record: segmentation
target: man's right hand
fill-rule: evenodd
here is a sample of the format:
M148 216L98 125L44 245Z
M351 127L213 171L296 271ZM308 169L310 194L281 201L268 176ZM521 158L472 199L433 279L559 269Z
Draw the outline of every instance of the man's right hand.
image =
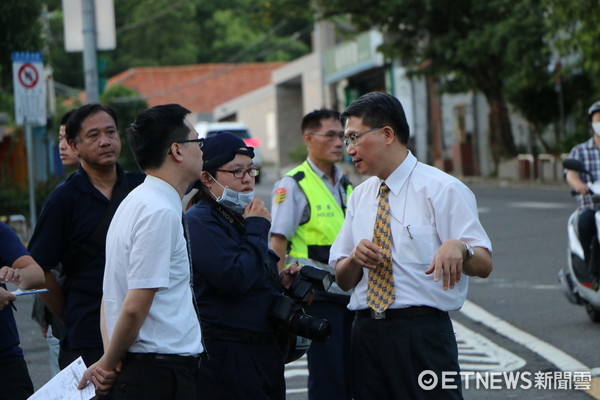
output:
M10 304L10 302L16 300L16 296L10 292L5 289L0 287L0 310L1 310L6 306Z
M350 259L359 266L363 266L369 269L375 269L380 262L383 256L383 253L381 248L371 241L363 238L353 250L349 256Z
M589 188L587 184L581 181L580 182L574 183L574 189L577 193L581 195L585 195L589 193Z

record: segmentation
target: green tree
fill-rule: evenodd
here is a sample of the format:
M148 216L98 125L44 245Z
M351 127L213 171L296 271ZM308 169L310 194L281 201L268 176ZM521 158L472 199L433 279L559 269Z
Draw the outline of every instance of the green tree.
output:
M517 151L511 129L506 98L506 86L510 81L521 82L531 74L537 75L536 70L544 69L548 63L548 55L543 41L545 30L541 0L525 0L518 2L507 0L331 0L315 0L324 18L342 15L348 15L352 24L362 30L377 27L385 33L386 39L380 50L388 57L401 60L407 65L414 66L413 73L439 79L453 87L462 90L473 90L483 93L490 107L490 141L495 162L515 155Z
M3 0L0 4L0 88L7 90L12 89L12 64L11 55L13 51L42 51L41 28L39 21L42 8L42 0L30 0L26 1L18 0Z
M270 9L270 2L265 0L222 0L217 2L200 0L121 0L114 1L117 37L117 49L103 52L98 54L108 60L106 76L112 76L132 67L147 66L181 65L199 63L225 62L288 61L310 52L310 35L312 24L310 14L306 12L274 15ZM49 19L50 31L48 44L51 63L55 70L55 79L59 82L76 87L83 87L82 54L64 52L63 21L60 1L49 0Z
M561 61L562 66L561 71L564 79L570 80L581 83L572 88L565 88L564 94L573 97L564 103L568 106L572 106L571 111L576 126L574 139L565 138L568 144L589 136L589 128L586 117L588 107L595 101L600 100L600 60L598 56L600 52L600 9L597 4L582 0L544 0L547 11L545 20L550 33L549 40L558 53L554 56Z

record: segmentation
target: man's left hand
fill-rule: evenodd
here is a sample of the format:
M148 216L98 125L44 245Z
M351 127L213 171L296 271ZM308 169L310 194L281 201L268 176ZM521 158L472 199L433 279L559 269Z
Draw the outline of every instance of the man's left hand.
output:
M78 388L80 390L87 386L88 382L93 382L97 395L105 395L109 393L117 377L117 369L111 370L100 366L100 360L91 366L85 371L83 376L79 383Z
M298 264L294 262L294 263L290 264L288 267L283 269L280 274L281 282L282 285L287 289L288 289L302 267Z
M441 274L443 281L442 285L444 290L453 289L455 284L459 282L462 274L464 256L463 252L465 248L463 242L453 239L449 239L444 242L437 251L433 260L429 267L424 273L429 274L434 273L434 281L438 281Z

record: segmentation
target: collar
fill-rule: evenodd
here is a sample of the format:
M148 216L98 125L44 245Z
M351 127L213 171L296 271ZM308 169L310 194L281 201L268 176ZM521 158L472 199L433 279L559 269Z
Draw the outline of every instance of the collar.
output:
M90 193L95 189L87 173L80 163L77 173L73 174L74 184L80 191ZM125 178L125 173L121 166L117 163L116 165L115 163L117 175L117 182L118 182Z
M144 181L144 185L155 191L159 192L157 196L163 196L172 206L178 213L183 213L182 202L180 196L176 189L170 184L162 179L151 175L147 175Z
M306 161L314 172L322 179L325 180L329 180L329 178L327 174L321 170L311 161L309 157L307 157ZM333 172L335 185L338 185L342 177L342 175L339 169L335 163L333 166Z
M407 149L407 155L403 162L395 169L385 181L380 179L379 180L380 184L384 181L389 188L392 193L396 196L398 196L402 188L410 176L410 175L416 166L418 161L414 155Z
M593 136L585 142L584 143L585 147L589 149L599 149L598 145L597 147L594 138L594 136Z

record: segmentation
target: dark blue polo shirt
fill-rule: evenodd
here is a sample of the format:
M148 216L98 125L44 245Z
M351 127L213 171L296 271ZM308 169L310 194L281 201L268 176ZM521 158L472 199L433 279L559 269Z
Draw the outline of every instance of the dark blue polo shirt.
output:
M0 364L9 361L23 357L23 353L19 345L19 338L16 324L11 306L7 304L0 312ZM0 266L12 266L15 261L22 256L29 254L15 233L5 224L0 221ZM3 284L2 288L7 288Z
M81 248L88 243L90 237L102 219L110 201L93 186L86 172L81 168L70 176L53 191L45 202L29 245L29 250L36 261L46 270L55 269L60 262L64 276L65 307L64 312L65 331L61 340L61 345L69 349L103 348L100 330L100 309L105 259L104 245L98 255L84 266L80 263L82 253ZM129 192L143 181L145 174L125 172L117 164L118 181L127 180Z
M189 228L194 276L194 287L200 316L203 328L211 326L273 333L273 324L268 315L271 306L275 298L280 295L277 267L277 256L268 250L268 234L271 222L261 217L238 218L246 224L242 233L214 208L211 201L201 201L188 210L186 216Z

